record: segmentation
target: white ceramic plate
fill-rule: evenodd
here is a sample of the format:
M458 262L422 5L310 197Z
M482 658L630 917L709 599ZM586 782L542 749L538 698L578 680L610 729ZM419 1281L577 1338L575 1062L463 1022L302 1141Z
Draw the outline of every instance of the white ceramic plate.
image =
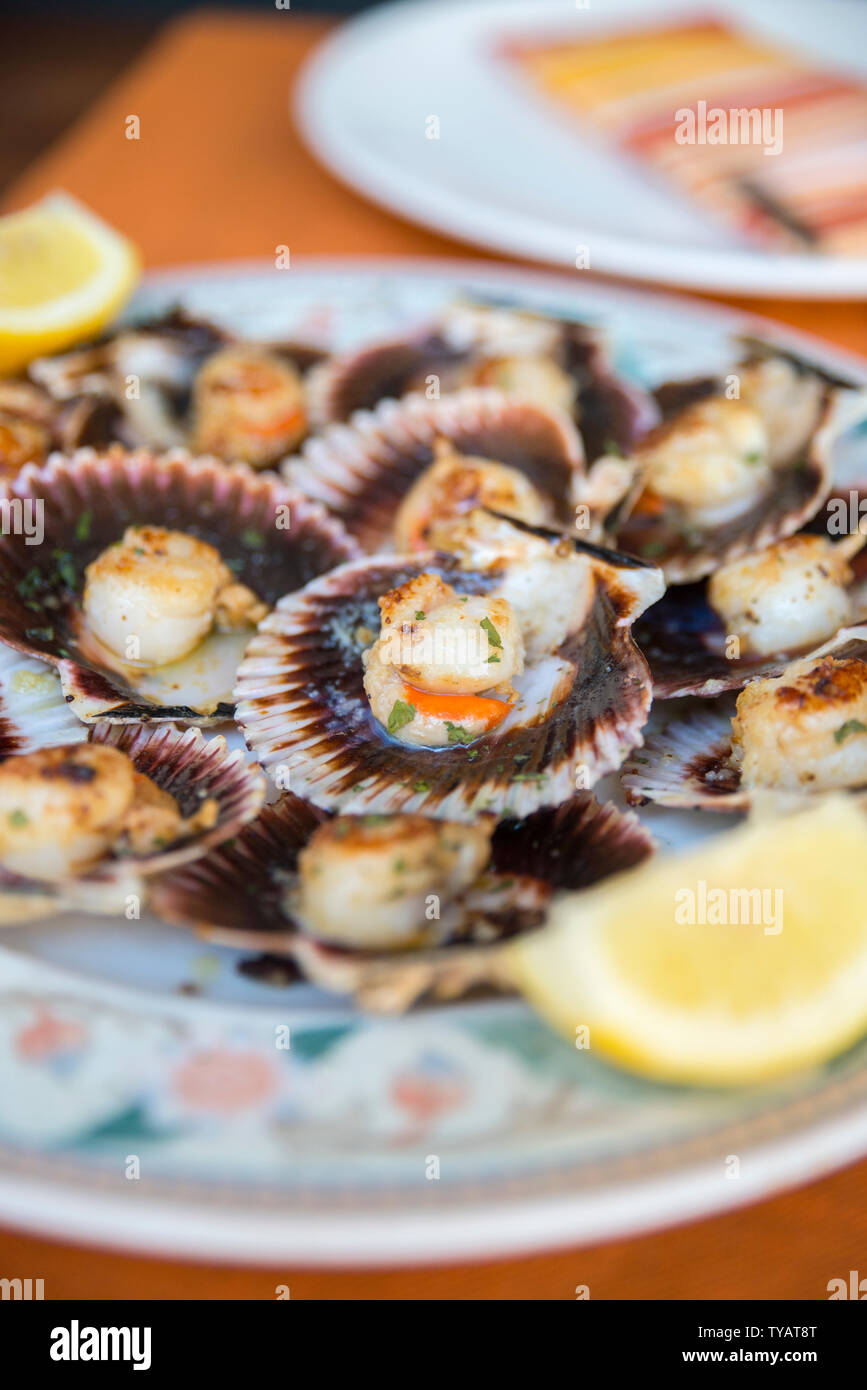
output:
M575 267L578 248L586 248L591 270L668 284L770 296L845 297L867 295L867 259L798 254L770 254L750 247L710 220L686 198L653 181L562 116L490 56L504 36L602 32L630 20L651 23L708 11L694 0L675 0L661 8L652 0L605 0L602 4L544 0L425 0L380 7L343 26L315 52L299 84L295 109L310 145L328 166L355 189L403 215L461 239L514 255ZM763 0L714 0L713 13L806 53L809 59L863 77L867 72L867 12L860 0ZM439 139L424 136L428 117L440 119Z
M68 918L4 933L0 953L0 1220L55 1236L213 1259L345 1265L475 1258L594 1240L734 1206L867 1154L867 1042L832 1064L770 1087L727 1093L656 1086L619 1072L562 1042L519 1001L476 1002L425 1010L399 1020L361 1018L352 1008L307 986L269 987L237 973L241 953L210 947L153 919L128 923ZM322 333L342 346L419 321L460 292L490 295L603 323L613 336L620 369L645 384L729 362L737 331L763 331L867 382L867 364L761 321L703 305L587 285L548 275L471 264L370 262L313 264L288 271L238 265L154 276L139 295L135 309L157 309L176 301L262 335ZM717 820L656 811L647 820L665 846L720 830ZM291 1049L275 1049L275 1028L290 1025ZM729 1177L731 1153L740 1157L740 1177Z

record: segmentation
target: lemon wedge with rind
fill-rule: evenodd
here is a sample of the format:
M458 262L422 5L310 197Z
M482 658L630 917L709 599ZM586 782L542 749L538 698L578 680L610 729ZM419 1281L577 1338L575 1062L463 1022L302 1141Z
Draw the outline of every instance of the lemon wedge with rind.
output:
M791 816L758 819L686 853L660 858L582 894L565 895L555 903L547 926L510 944L505 962L518 988L560 1032L619 1065L658 1081L710 1085L754 1084L827 1061L867 1033L867 818L855 801L840 795Z
M57 351L99 332L119 310L135 286L140 266L139 255L131 243L72 198L57 193L26 209L0 218L0 375L18 371L36 356Z

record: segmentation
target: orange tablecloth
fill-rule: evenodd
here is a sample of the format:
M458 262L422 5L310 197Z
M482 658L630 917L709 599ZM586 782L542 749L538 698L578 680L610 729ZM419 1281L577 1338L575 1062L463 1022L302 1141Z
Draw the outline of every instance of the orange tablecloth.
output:
M303 60L325 29L323 22L299 18L289 10L261 16L201 12L168 27L140 62L9 191L6 207L20 206L57 187L75 194L138 242L148 266L239 257L272 257L276 245L287 244L292 254L479 255L434 233L415 228L363 201L332 179L307 153L289 119L289 91ZM576 1284L589 1284L592 1298L825 1298L828 1280L863 1267L867 1248L867 1162L803 1190L739 1213L644 1238L520 1261L416 1271L324 1273L217 1269L81 1250L0 1231L0 1272L44 1277L46 1298L272 1298L276 1283L289 1283L293 1298L573 1298ZM774 316L867 355L867 309L861 304L741 300L728 301ZM140 140L125 139L125 119L139 116Z

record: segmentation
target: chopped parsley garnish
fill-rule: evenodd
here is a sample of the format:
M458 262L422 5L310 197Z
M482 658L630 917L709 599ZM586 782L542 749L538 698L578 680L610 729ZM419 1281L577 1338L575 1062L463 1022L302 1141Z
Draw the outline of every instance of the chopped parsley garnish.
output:
M447 720L445 726L447 731L449 744L464 744L469 743L473 740L474 736L466 731L463 727Z
M502 648L502 641L498 632L489 618L485 617L480 623L481 628L485 630L492 645L497 648Z
M851 734L867 733L867 725L857 719L849 719L834 732L834 740L836 744L841 745Z
M56 571L62 582L70 589L74 589L77 582L77 569L74 561L69 552L61 550L54 550L53 554L56 564Z
M88 541L90 535L92 516L91 511L84 511L80 515L76 523L75 530L75 539L82 542Z
M32 640L50 642L54 636L54 629L50 626L44 627L37 627L26 629L26 636Z
M757 464L763 461L764 456L761 450L754 450L748 452L743 456L746 463L752 465Z
M425 793L430 790L431 783L423 779L418 779L412 786L412 790L417 793Z
M415 615L415 618L418 622L424 620L426 615L424 611L418 610Z
M501 659L499 656L493 655L487 659L486 664L500 663Z
M401 700L396 700L388 717L387 730L390 734L394 734L414 719L416 711L414 705Z
M261 532L254 528L247 527L241 532L241 541L245 548L253 550L257 550L263 547L265 538Z
M37 592L41 585L43 577L41 570L37 567L32 567L24 578L17 583L16 588L19 595L25 599L31 597Z
M8 815L7 819L9 824L14 827L23 827L29 824L29 818L23 810L19 809L15 809Z

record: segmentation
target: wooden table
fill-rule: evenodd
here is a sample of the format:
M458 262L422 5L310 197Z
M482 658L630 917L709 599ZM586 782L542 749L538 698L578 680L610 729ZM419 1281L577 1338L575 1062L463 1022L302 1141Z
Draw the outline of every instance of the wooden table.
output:
M11 188L5 207L20 206L58 187L72 192L139 243L148 266L241 257L273 257L275 245L287 244L293 254L481 255L438 235L406 224L347 191L310 157L288 118L289 91L299 67L327 26L283 10L264 16L198 13L169 26L135 67ZM0 1274L15 1270L44 1278L47 1297L272 1299L276 1282L289 1283L293 1298L386 1299L421 1298L572 1299L576 1284L588 1284L593 1298L825 1298L828 1280L867 1267L867 1162L818 1183L731 1215L611 1245L491 1264L394 1271L320 1273L294 1269L242 1270L129 1257L0 1232ZM776 317L867 355L867 312L863 303L810 303L734 299L727 301ZM125 139L125 119L139 116L141 139Z

